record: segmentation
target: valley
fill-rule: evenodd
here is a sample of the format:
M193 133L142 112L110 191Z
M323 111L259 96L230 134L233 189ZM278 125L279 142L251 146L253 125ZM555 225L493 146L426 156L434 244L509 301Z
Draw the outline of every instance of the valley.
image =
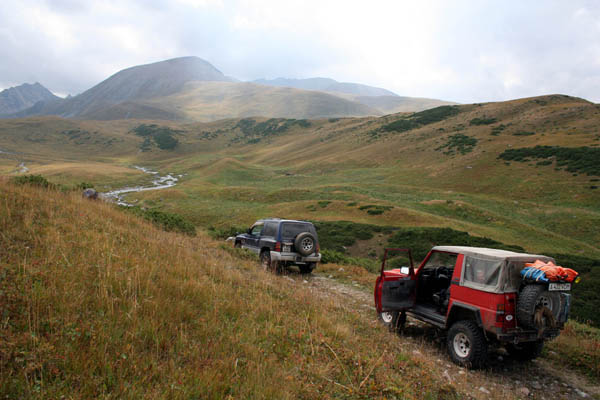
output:
M46 116L0 120L2 259L10 279L1 280L3 301L10 306L11 322L5 325L3 354L21 354L4 361L6 370L26 369L25 378L2 376L11 394L32 393L41 381L45 397L76 392L76 397L100 397L109 393L128 397L195 396L199 387L215 396L298 398L320 396L356 398L489 398L524 397L525 389L537 399L558 392L561 398L579 398L580 392L597 397L597 288L600 283L600 196L597 163L600 146L600 107L584 100L559 94L497 103L441 106L430 110L364 117L307 119L251 117L204 122L182 122L155 119L83 120ZM414 324L406 337L395 338L377 323L369 300L382 248L409 244L420 255L419 245L481 243L553 255L559 263L582 272L583 280L575 289L571 324L539 362L524 366L502 359L484 372L467 372L447 364L436 333ZM222 239L261 218L273 216L314 221L320 233L324 258L314 277L271 276L257 269L255 259L225 245ZM175 186L123 194L123 200L138 207L129 214L106 202L86 204L77 188L90 185L103 193L128 187L151 186L154 176L135 166L179 178ZM186 235L163 232L137 217L146 213L167 220L176 214L187 225ZM57 186L53 190L14 186L8 179L28 174L41 175ZM524 371L537 379L535 386L518 378ZM571 371L565 378L555 365L566 364ZM139 385L126 384L133 375ZM79 299L67 305L65 298Z

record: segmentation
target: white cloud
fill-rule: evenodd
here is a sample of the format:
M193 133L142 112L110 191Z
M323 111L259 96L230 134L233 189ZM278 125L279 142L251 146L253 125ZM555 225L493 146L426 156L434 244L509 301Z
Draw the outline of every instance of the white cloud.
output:
M208 60L225 73L242 79L325 76L342 81L352 81L384 87L403 95L433 97L464 102L499 100L550 93L566 93L600 102L600 4L583 0L570 1L550 0L543 5L515 0L498 3L457 0L452 2L375 0L364 2L329 0L119 0L93 0L82 2L71 0L24 0L0 3L0 57L0 86L38 81L54 91L74 94L88 88L123 68L177 56L196 55Z

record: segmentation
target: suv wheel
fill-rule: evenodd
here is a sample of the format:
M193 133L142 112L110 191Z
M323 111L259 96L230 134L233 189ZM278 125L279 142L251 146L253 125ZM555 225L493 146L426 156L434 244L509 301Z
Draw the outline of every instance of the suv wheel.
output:
M301 274L310 274L315 267L316 267L316 263L312 262L312 263L303 264L299 265L299 269Z
M294 244L295 250L299 253L304 256L308 256L315 252L315 239L313 235L309 232L302 232L295 237Z
M383 312L378 314L379 320L386 326L387 326L390 331L395 332L399 332L403 329L406 322L406 312L393 311L391 312Z
M263 251L260 255L260 262L262 267L264 271L269 271L272 269L270 253L269 251Z
M487 343L481 330L474 321L466 320L454 323L448 332L447 343L448 351L453 362L461 366L475 368L480 368L484 366L487 360Z
M514 359L522 361L527 361L532 360L538 357L542 352L544 343L543 340L538 340L538 341L515 344L510 343L506 345L506 349L508 352Z
M524 286L519 295L517 303L517 320L523 327L536 329L545 327L542 325L552 325L553 321L543 320L546 318L538 318L538 323L536 323L536 311L541 308L547 308L555 319L557 318L560 310L560 294L557 292L551 292L546 289L546 285L534 284Z
M264 271L269 271L274 272L278 274L283 272L283 266L281 262L272 260L269 251L266 250L260 253L260 264Z

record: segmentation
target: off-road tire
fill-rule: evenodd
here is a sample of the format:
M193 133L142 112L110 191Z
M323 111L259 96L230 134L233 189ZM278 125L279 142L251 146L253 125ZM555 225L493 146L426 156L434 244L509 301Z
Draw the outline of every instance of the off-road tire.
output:
M534 359L541 355L543 349L544 341L542 340L539 340L531 342L525 342L518 344L514 344L510 343L506 345L506 349L510 356L515 359L521 361L529 361Z
M267 271L271 271L273 269L272 262L269 251L264 251L260 253L260 264L263 270Z
M454 323L448 332L447 341L448 352L453 362L461 366L474 369L484 367L487 361L487 342L481 330L474 321L468 320L463 320Z
M381 322L392 332L398 333L404 328L406 321L406 312L393 311L391 312L386 312L378 313L378 317Z
M234 248L241 248L242 246L241 247L241 242L237 241L236 241L234 245Z
M312 263L303 264L299 265L299 269L301 274L311 274L313 270L316 266L316 263Z
M309 232L303 232L298 234L294 240L294 245L296 252L304 256L308 256L316 251L316 241L314 236Z
M554 318L557 319L560 311L560 294L557 292L549 292L546 287L546 285L534 284L523 286L518 298L516 315L518 323L525 328L537 329L542 327L536 326L535 319L535 315L537 307L544 306L550 309Z

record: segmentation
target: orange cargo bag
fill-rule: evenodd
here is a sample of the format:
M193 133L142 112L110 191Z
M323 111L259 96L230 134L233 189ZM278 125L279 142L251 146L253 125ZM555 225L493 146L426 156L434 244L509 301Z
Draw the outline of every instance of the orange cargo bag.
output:
M525 263L525 267L530 267L542 270L550 281L562 281L571 282L579 275L575 270L555 265L552 261L546 262L537 259L534 263Z

